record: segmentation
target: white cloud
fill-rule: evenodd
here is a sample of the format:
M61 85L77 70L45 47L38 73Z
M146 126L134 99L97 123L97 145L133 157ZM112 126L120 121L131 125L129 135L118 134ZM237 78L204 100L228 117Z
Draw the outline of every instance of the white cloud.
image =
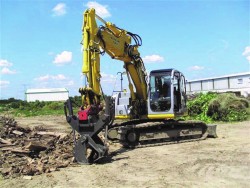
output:
M0 66L3 67L8 67L13 65L13 64L7 61L8 60L0 59Z
M246 56L246 58L249 62L250 64L250 55L248 56Z
M55 76L51 76L52 79L55 80L66 80L66 77L64 75L60 74L59 74Z
M102 71L101 76L104 78L109 78L107 77L114 78L115 78L115 75L109 74L107 74L103 72Z
M62 74L54 75L50 75L49 74L35 78L35 80L43 82L43 81L54 80L61 81L62 80L66 80L67 78Z
M61 16L65 14L66 14L66 4L64 3L58 3L52 10L54 16Z
M246 57L246 58L249 62L250 64L250 46L247 46L242 54L242 55Z
M163 62L164 60L165 59L161 56L157 55L149 55L142 58L142 60L146 63L154 63Z
M250 55L250 46L247 46L242 54L244 56Z
M54 64L61 65L71 62L72 58L72 52L68 51L64 51L60 54L56 55L56 56L53 62Z
M189 69L194 71L203 70L205 67L195 65L195 66L190 67Z
M101 82L106 83L115 83L116 77L115 75L109 74L101 73Z
M44 75L46 76L41 76L37 78L35 78L35 80L40 81L47 81L51 78L50 77L49 75Z
M246 57L250 64L250 55Z
M2 74L16 74L16 71L13 71L6 67L4 67L1 71Z
M62 74L52 75L46 74L48 75L45 75L38 77L34 79L36 82L36 87L39 88L46 88L63 87L71 87L75 85L74 81Z
M97 15L103 18L107 18L111 16L111 14L108 10L108 6L106 5L102 5L98 3L95 1L89 1L85 6L89 8L94 8L96 12Z
M1 88L6 87L11 83L9 81L1 80L0 81L0 86Z

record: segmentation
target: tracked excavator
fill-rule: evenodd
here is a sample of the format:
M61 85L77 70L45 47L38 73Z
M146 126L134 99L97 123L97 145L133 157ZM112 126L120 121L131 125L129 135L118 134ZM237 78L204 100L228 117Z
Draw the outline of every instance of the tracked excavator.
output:
M79 89L82 99L82 104L77 114L74 114L72 101L70 99L65 102L64 108L66 119L74 131L79 133L79 139L75 142L74 151L74 157L78 163L83 164L96 162L108 154L107 140L119 141L125 147L134 148L201 140L206 138L210 134L215 137L216 126L208 125L203 122L197 121L182 121L177 119L185 115L187 111L186 102L185 76L179 71L171 68L152 70L148 76L142 59L138 50L142 43L140 36L120 28L113 24L104 20L95 13L95 9L87 9L84 13L83 18L82 37L83 53L83 62L82 73L86 76L87 84ZM111 98L104 96L100 83L101 79L100 68L100 58L105 52L113 59L123 62L123 66L127 75L130 93L121 91ZM100 132L104 132L104 140L99 137ZM101 105L103 100L105 100L105 105ZM102 24L98 26L97 21Z

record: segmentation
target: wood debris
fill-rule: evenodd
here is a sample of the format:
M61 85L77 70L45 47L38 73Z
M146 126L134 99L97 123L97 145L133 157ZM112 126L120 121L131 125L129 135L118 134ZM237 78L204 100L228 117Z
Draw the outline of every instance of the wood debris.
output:
M0 143L5 144L12 144L11 141L3 139L4 138L0 138Z
M11 177L15 177L23 175L26 177L52 172L68 166L74 162L73 151L73 139L71 134L62 133L56 132L48 132L44 129L37 129L31 130L30 128L26 128L18 126L16 121L12 118L8 118L0 115L0 172L5 178Z

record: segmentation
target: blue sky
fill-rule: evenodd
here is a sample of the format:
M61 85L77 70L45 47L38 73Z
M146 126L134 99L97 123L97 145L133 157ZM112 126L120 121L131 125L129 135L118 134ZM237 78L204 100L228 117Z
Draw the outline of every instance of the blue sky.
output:
M0 99L6 99L12 97L24 99L24 90L30 88L57 88L66 87L70 92L71 96L78 95L78 88L84 84L81 74L82 59L81 42L82 15L85 9L92 7L96 8L96 12L103 18L126 30L140 35L143 43L139 50L144 61L147 71L164 68L176 68L185 74L188 80L215 76L219 76L249 71L250 63L250 1L231 0L227 1L223 0L143 0L127 1L123 0L115 1L87 1L73 0L69 1L45 0L0 0L0 69L1 73L0 82ZM107 54L101 58L101 68L103 91L110 96L112 90L120 87L118 79L114 88L117 72L123 71L123 63L112 59Z

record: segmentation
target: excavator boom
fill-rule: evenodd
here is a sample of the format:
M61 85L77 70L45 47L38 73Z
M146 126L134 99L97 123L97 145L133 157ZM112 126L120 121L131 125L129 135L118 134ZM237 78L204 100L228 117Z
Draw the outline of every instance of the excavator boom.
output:
M142 60L138 51L138 49L141 44L141 38L137 35L117 27L113 24L105 21L97 15L95 13L95 9L87 9L84 14L84 21L82 30L83 32L83 66L82 71L84 75L86 75L88 83L88 87L92 89L92 92L96 94L96 99L97 100L93 101L84 95L85 91L83 94L84 101L91 101L88 105L99 102L98 98L101 94L102 96L100 82L101 77L100 72L100 55L102 55L106 52L112 59L116 59L124 62L124 66L126 70L129 81L129 87L132 99L133 101L137 100L146 102L147 98L147 76L145 68ZM97 26L96 18L101 21L105 25ZM135 40L135 44L131 45L131 38ZM87 90L83 88L82 90Z

